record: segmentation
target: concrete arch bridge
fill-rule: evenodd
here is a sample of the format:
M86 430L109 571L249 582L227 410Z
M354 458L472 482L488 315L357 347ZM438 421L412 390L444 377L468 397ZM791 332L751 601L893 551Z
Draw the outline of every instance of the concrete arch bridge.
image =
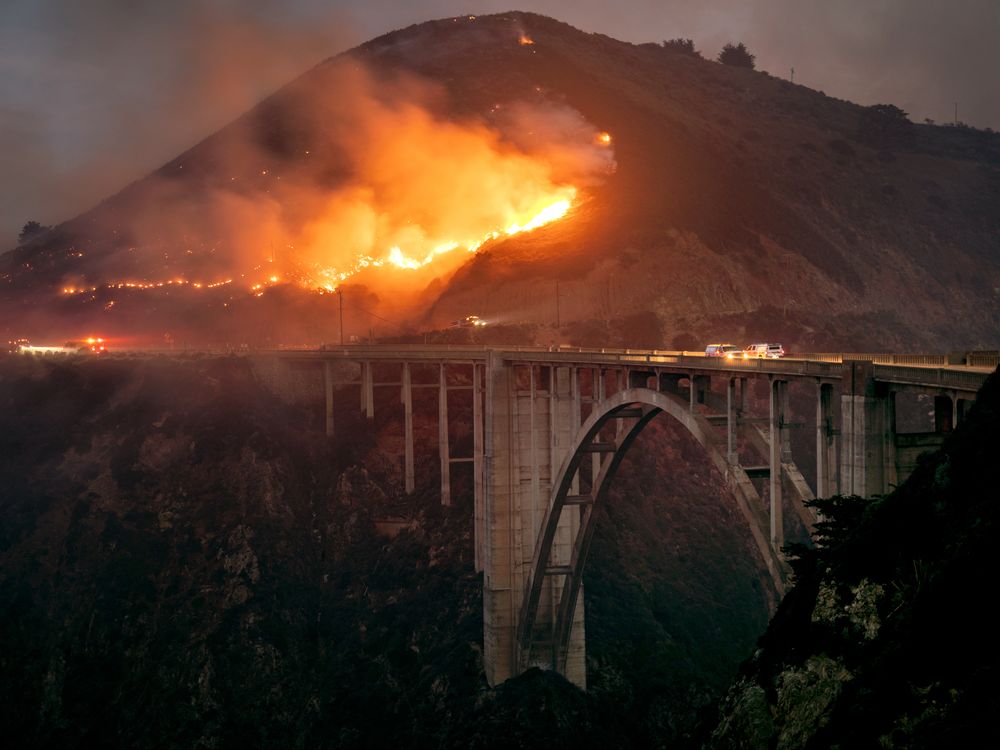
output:
M493 685L536 665L554 669L582 687L586 686L582 576L594 530L594 508L605 499L618 465L644 427L658 414L668 414L695 437L730 488L777 591L783 593L787 567L781 555L788 512L808 528L817 520L803 503L816 496L882 494L907 477L919 453L934 447L964 416L967 407L999 358L994 354L953 364L944 355L825 354L793 359L725 360L678 352L412 346L396 345L275 352L278 370L258 358L258 372L280 378L322 372L328 434L335 434L334 407L347 389L357 387L361 411L374 418L375 388L399 389L404 431L403 479L407 493L414 488L413 389L430 388L438 390L438 440L442 503L451 504L451 473L456 463L472 463L476 567L484 576L484 665ZM921 394L933 406L934 430L897 433L896 397L903 394ZM452 456L455 415L449 417L449 393L463 391L471 402L471 455ZM815 422L795 424L789 415L789 385L810 391L815 403ZM792 458L792 443L801 440L815 441L815 464L811 486ZM752 384L766 388L767 414L752 414ZM374 373L399 373L378 383Z

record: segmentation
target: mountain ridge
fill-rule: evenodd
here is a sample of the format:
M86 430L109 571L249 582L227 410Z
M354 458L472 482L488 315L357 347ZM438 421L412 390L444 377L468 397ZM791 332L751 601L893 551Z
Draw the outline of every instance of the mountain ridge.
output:
M346 159L344 149L330 148L321 167L303 164L303 120L323 113L296 108L337 62L357 61L382 82L409 75L434 84L428 107L445 118L488 121L491 106L509 101L569 107L613 136L616 171L588 187L568 217L525 235L493 241L457 270L411 292L419 298L402 327L424 331L481 309L491 294L496 318L555 326L550 282L565 278L560 323L646 311L659 317L666 341L683 333L704 337L764 336L762 310L782 309L791 346L800 349L864 343L866 347L948 348L997 346L1000 287L1000 137L992 133L911 123L891 106L861 107L759 72L728 67L652 44L632 45L527 12L426 22L384 35L320 64L150 176L169 179L170 194L206 226L189 234L207 252L239 244L240 221L200 216L209 191L221 192L229 201L268 199L271 183L227 152L239 131L323 194ZM1 260L8 299L20 289L54 289L76 274L95 284L103 255L128 273L161 252L171 255L176 241L127 253L119 220L134 222L165 203L146 178ZM329 323L336 317L329 300L299 289L286 289L257 303L277 319L271 339L301 338L309 333L288 308L305 309ZM184 316L209 320L207 327L229 337L257 326L244 300L229 298L228 312L187 294ZM56 313L127 328L129 323L102 309L109 300L99 292L91 302L55 298L46 305ZM357 278L344 286L377 311L390 300L375 278ZM169 326L176 303L159 299L156 315L141 301L130 302L151 329ZM282 204L281 220L292 227L308 209ZM254 234L260 264L268 263L264 225ZM242 185L236 192L222 185L235 164ZM882 335L856 320L884 319ZM331 338L332 324L310 334ZM363 314L351 326L367 333ZM207 255L192 265L213 268ZM82 249L94 262L71 257ZM164 269L188 268L171 259Z

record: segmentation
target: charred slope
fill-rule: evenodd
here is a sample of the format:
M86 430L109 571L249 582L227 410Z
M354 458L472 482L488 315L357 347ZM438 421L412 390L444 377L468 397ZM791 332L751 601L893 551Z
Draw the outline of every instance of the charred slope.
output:
M344 438L332 444L323 437L322 404L289 405L258 383L246 358L49 361L4 356L0 361L0 671L0 720L9 744L37 747L112 746L506 747L569 742L591 747L634 747L681 741L692 734L696 713L720 695L766 622L766 578L745 530L695 442L654 421L640 452L626 462L595 537L586 581L590 691L587 695L550 673L530 673L493 691L486 687L481 666L482 582L472 566L471 507L440 507L429 440L418 442L418 476L427 482L409 499L399 491L398 402L379 404L374 430L350 408L336 416ZM387 516L406 519L410 527L390 539L377 533L376 521ZM417 417L417 434L437 430Z
M990 591L981 584L998 576L996 541L999 520L994 477L995 460L1000 446L1000 376L995 373L983 388L968 419L937 454L925 461L905 484L886 498L868 502L853 498L834 498L819 504L828 521L821 525L822 547L800 553L795 568L797 582L780 607L752 660L746 663L725 702L710 746L760 748L894 747L905 748L992 746L1000 740L996 719L1000 698L997 683L1000 665Z
M340 57L385 75L406 71L443 86L440 111L450 117L489 119L494 104L527 101L568 104L614 136L618 172L599 185L585 186L586 198L569 218L528 235L489 245L452 280L442 279L426 292L431 324L479 311L514 321L553 322L552 281L562 279L562 320L612 319L643 309L658 317L670 337L685 331L700 336L772 336L768 311L780 310L785 340L797 349L853 344L910 348L996 345L1000 288L1000 136L971 129L915 125L890 108L866 108L757 72L728 67L653 45L631 45L533 14L509 13L430 22L382 36ZM310 124L326 116L315 93L333 85L331 61L315 68L215 135L92 210L3 257L4 296L14 316L25 319L25 302L62 320L92 320L106 328L180 329L231 340L269 318L276 338L331 336L328 329L304 331L289 299L309 294L297 289L238 306L229 294L197 294L182 289L142 296L119 290L114 308L102 294L58 301L40 298L71 280L88 283L142 273L159 277L216 268L225 248L247 242L261 244L265 231L241 240L234 222L203 208L222 195L228 203L264 199L277 203L285 229L301 225L303 205L280 197L275 178L307 182L320 195L343 179L347 146L324 143ZM149 237L135 231L149 215L173 214L185 230L172 237ZM255 159L242 158L244 144L253 143ZM516 43L522 32L534 40L533 46ZM255 248L262 262L269 250Z

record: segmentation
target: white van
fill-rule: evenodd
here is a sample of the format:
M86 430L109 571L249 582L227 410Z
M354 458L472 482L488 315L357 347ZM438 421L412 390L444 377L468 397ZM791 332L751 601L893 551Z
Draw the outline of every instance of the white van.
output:
M753 358L779 358L785 356L785 351L780 343L756 343L746 347L743 352L744 359Z

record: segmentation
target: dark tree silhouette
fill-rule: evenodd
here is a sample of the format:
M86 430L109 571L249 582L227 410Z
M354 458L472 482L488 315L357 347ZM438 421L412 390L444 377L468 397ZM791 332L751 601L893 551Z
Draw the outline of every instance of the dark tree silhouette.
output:
M877 148L888 149L897 146L906 146L912 138L913 126L905 111L894 105L886 104L877 104L865 108L859 120L857 131L858 140L865 142Z
M23 227L18 237L19 244L24 244L36 236L46 231L49 227L43 226L38 222L33 220L27 222Z
M737 67L741 67L753 70L755 67L755 55L751 54L743 43L741 42L735 45L728 43L723 47L718 56L718 61L723 64Z
M690 55L695 56L700 55L695 49L692 39L676 38L668 40L664 40L661 45L668 50Z

